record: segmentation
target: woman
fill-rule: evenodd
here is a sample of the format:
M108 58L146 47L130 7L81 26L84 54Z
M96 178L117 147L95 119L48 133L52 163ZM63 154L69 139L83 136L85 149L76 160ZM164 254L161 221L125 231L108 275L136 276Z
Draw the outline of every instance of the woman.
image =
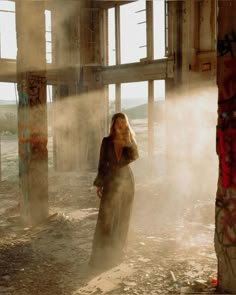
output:
M123 113L115 113L112 118L109 136L103 138L100 151L100 156L98 168L98 173L94 183L97 188L97 196L101 199L97 222L94 236L92 252L90 264L101 265L105 263L112 263L121 260L127 236L131 211L132 204L134 196L134 181L132 171L128 164L138 158L138 152L136 143L134 133L130 126L127 116Z

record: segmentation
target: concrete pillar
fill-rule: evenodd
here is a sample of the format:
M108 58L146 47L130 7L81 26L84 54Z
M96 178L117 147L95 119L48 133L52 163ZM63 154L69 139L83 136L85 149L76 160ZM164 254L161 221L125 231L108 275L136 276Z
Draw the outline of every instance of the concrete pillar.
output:
M106 135L107 125L107 96L105 92L105 88L102 83L100 73L99 65L103 65L106 61L106 59L103 55L102 50L106 44L107 37L103 35L104 31L104 22L106 23L105 15L102 14L102 10L96 8L96 3L86 0L81 1L81 40L80 57L81 64L80 65L83 71L80 82L82 91L79 100L79 108L81 112L79 125L81 126L79 135L82 140L79 140L80 146L80 155L84 155L81 161L90 169L97 169L97 164L99 156L99 149L102 137Z
M175 75L175 81L176 85L177 85L182 83L183 59L182 53L183 51L183 27L182 23L183 17L183 7L185 3L181 1L173 1L174 12L175 16L176 24L174 28L174 38L175 50L174 54L175 62L175 72L174 77Z
M153 170L154 148L154 111L155 107L154 96L154 82L153 80L149 80L148 83L148 171L150 176L154 175L153 174Z
M217 66L218 102L218 114L216 146L219 159L219 173L215 212L215 247L218 263L218 288L225 293L236 293L236 199L236 1L232 0L228 1L222 0L218 0L218 17Z
M118 5L116 5L115 10L115 43L116 51L115 49L116 55L116 65L122 64L121 63L121 46L120 41L121 37L120 32L120 6ZM119 83L115 85L116 89L115 96L115 112L121 112L121 84Z
M155 106L154 99L154 81L149 79L148 84L148 169L150 176L153 174L153 169L154 149L154 110ZM146 1L146 23L147 45L147 59L149 60L153 60L154 54L154 49L153 30L154 32L153 25L153 1Z
M19 98L18 115L19 158L19 174L21 201L21 216L24 222L28 224L36 224L45 219L48 215L48 162L47 139L47 118L46 95L46 82L45 73L46 65L45 42L45 32L44 1L16 1L16 18L17 40L17 82Z
M121 84L119 83L115 85L115 112L121 112Z

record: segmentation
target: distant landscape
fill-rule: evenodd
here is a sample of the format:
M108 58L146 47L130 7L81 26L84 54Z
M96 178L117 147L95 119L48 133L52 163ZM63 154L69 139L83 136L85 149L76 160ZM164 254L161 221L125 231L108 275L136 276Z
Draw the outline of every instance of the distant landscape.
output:
M16 105L16 101L14 100L0 100L0 105L9 105L7 104L12 105Z
M141 98L129 98L127 99L123 99L122 102L122 111L123 111L127 114L130 119L142 119L147 118L148 110L148 103L147 99ZM0 114L10 113L15 115L16 117L17 113L17 108L16 101L6 100L0 100ZM159 117L158 113L162 110L164 103L164 101L160 99L155 101L155 114L156 112L158 117ZM110 113L114 113L115 105L115 103L113 99L111 102L110 100ZM50 112L50 109L51 103L48 103L48 111ZM49 114L50 117L50 113Z
M11 101L0 101L0 134L8 134L6 133L12 134L16 134L17 132L17 106L15 102L14 103Z

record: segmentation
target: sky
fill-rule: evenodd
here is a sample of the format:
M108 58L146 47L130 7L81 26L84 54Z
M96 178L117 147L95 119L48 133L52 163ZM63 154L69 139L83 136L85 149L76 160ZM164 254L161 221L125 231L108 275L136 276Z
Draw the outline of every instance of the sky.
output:
M142 58L146 58L146 26L145 5L145 1L138 1L136 2L121 6L120 14L121 18L121 63L137 62ZM15 19L15 5L13 1L0 0L0 56L4 58L16 59L16 42ZM164 0L154 0L154 59L163 58L165 53L164 34ZM145 103L147 100L147 82L141 82L137 83L128 83L122 84L122 89L121 91L122 97L129 99L136 98L143 98ZM115 36L114 13L114 9L109 9L109 26L108 30L109 34L109 65L115 64ZM9 83L0 83L0 100L7 100L16 101L17 97L16 85ZM51 23L50 14L47 10L45 14L46 20L46 37L47 61L51 63ZM157 101L164 97L164 81L155 81L155 89L154 94ZM109 91L110 100L115 99L115 86L110 84ZM9 12L4 12L1 10L6 10Z
M0 0L0 52L0 56L3 58L10 58L15 59L16 57L16 43L15 20L15 6L14 2ZM16 101L16 94L15 85L12 83L0 83L0 100L9 100ZM7 10L11 12L5 12L1 11L2 10Z

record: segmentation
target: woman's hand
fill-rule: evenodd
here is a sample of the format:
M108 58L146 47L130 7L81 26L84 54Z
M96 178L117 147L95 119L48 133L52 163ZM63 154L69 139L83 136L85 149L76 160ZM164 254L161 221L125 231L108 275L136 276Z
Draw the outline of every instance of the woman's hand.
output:
M118 145L122 147L124 147L131 144L131 135L129 130L127 129L123 129L125 130L117 130L115 140L114 140L117 144Z
M130 146L132 143L131 135L129 130L125 130L127 131L123 134L123 143L124 141L123 146Z
M102 195L103 189L102 187L97 187L97 191L96 192L98 197L101 199Z

